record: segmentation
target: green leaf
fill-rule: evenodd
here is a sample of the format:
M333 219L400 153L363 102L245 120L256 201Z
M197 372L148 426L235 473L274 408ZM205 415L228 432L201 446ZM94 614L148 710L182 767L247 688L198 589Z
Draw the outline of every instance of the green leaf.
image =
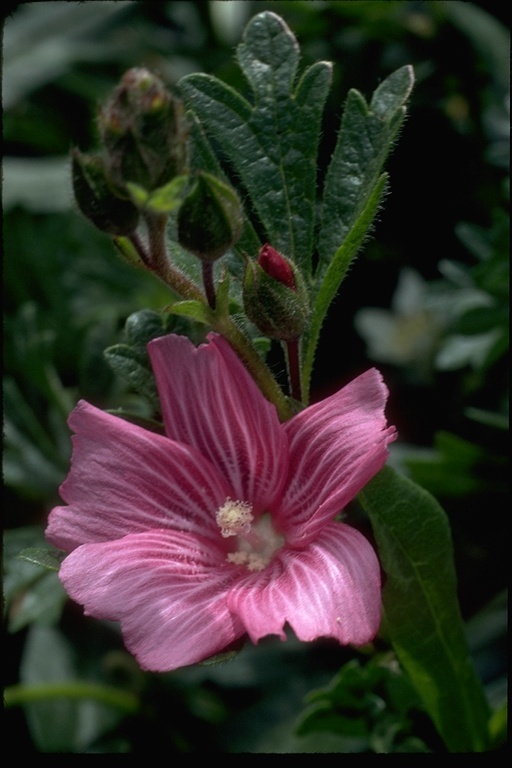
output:
M53 571L58 571L62 561L65 556L65 553L55 550L40 548L27 548L20 552L19 557L27 561L38 565L46 569Z
M63 606L67 598L55 572L59 566L45 539L43 530L38 526L31 526L4 531L4 599L9 632L15 632L35 622L47 624L55 623L59 620ZM42 564L49 566L50 570L41 568Z
M140 394L149 399L152 404L159 404L158 395L155 381L150 366L149 359L145 351L125 344L117 344L106 349L104 353L106 359L114 371L116 373L122 377Z
M127 319L125 325L125 333L128 344L139 347L143 350L150 341L158 337L166 334L166 330L163 325L163 318L159 313L146 309L133 312Z
M189 300L185 301L180 301L175 303L170 306L169 310L171 313L185 317L207 325L211 325L213 320L214 313L207 305L199 301L193 300Z
M438 431L434 437L434 450L414 452L404 457L404 464L407 469L407 473L412 479L437 497L450 498L461 498L479 493L497 491L501 489L505 492L504 484L498 480L498 471L505 469L506 459L495 456L480 446L446 431Z
M359 91L351 90L348 94L337 144L326 175L320 219L321 225L318 237L318 263L314 278L311 326L303 342L303 391L307 400L315 353L322 325L329 306L334 298L371 226L384 193L386 181L382 168L405 117L405 103L411 92L414 80L412 67L405 66L390 75L375 91L369 105Z
M254 104L252 104L213 76L193 73L178 82L184 99L203 125L208 136L216 142L239 177L263 226L267 240L277 249L296 261L309 275L313 245L314 215L316 200L317 151L323 107L331 81L331 65L320 61L304 72L294 94L293 90L299 58L298 42L281 18L266 10L252 19L237 50L238 61L253 91Z
M329 307L337 292L353 260L360 248L368 232L380 204L386 187L387 178L384 173L377 182L358 219L354 222L346 236L343 243L337 250L327 267L315 297L312 309L310 326L304 336L303 343L302 390L306 403L308 395L315 354L322 325Z
M379 182L383 166L405 117L405 103L411 92L414 81L412 67L405 66L390 75L375 91L369 106L361 94L354 89L349 92L345 105L338 141L325 179L321 216L321 227L318 240L319 263L316 274L316 281L322 278L331 260L360 216Z
M62 463L53 460L20 429L16 426L12 418L7 414L4 419L4 431L5 447L3 461L4 478L7 485L17 490L21 496L29 498L44 498L55 492L65 476L66 468Z
M145 265L137 250L129 238L122 236L113 238L113 242L122 258L129 264L135 267L144 267Z
M353 736L364 740L366 751L372 748L378 753L404 751L414 741L415 748L411 751L428 751L425 745L411 733L413 724L409 714L411 710L422 710L417 695L408 678L398 664L393 653L375 654L364 666L359 659L353 659L344 665L328 685L307 695L308 706L302 715L297 726L297 732L301 735L313 732L334 733Z
M456 578L449 525L444 511L429 493L389 467L385 467L361 492L360 500L371 520L383 568L386 575L383 597L385 628L398 658L417 690L428 713L450 752L479 752L488 748L488 726L489 712L482 686L476 674L469 655L464 628L457 599Z
M10 703L23 703L31 734L40 752L47 753L83 753L99 736L115 726L124 713L118 709L118 700L126 699L128 703L136 704L128 691L125 696L120 690L116 700L111 694L111 689L105 689L92 679L94 672L91 665L80 680L78 665L84 661L78 657L74 648L64 635L55 628L33 625L29 631L20 668L21 686L10 692Z

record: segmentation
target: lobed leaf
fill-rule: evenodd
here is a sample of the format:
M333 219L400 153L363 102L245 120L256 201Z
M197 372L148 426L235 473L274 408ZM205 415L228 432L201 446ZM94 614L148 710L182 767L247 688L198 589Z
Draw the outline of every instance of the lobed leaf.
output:
M253 91L253 104L213 76L195 73L185 77L179 83L184 100L201 122L209 138L217 144L228 163L239 177L263 229L265 238L277 249L296 261L306 273L310 273L313 246L314 218L316 199L316 162L323 107L331 81L331 64L319 61L304 73L294 94L293 90L298 64L299 54L297 41L282 19L272 12L266 11L254 17L247 27L237 53L239 63Z
M337 250L326 268L321 282L316 293L312 308L310 325L303 338L302 390L304 394L305 402L307 402L316 349L320 335L321 328L329 307L335 297L340 285L347 273L351 263L359 250L367 235L380 204L385 190L387 178L384 173L379 179L360 214L359 218L354 222L343 243Z
M375 91L369 105L357 90L350 90L346 101L338 140L326 175L321 212L321 225L318 238L318 250L319 262L316 273L316 281L320 282L333 256L344 241L353 225L360 217L361 213L379 181L385 160L390 151L405 117L405 103L411 92L414 80L412 67L405 66L391 74Z
M105 350L104 355L107 361L114 371L117 374L124 378L134 390L145 397L152 403L156 405L159 403L158 394L146 351L124 344L116 344Z

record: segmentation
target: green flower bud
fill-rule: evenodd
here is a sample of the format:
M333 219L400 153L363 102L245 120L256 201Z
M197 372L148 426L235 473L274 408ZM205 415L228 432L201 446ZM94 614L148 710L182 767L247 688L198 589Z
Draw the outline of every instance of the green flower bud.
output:
M209 174L200 172L194 181L191 190L185 197L178 210L177 218L178 242L186 249L204 261L214 261L219 258L235 244L241 236L243 227L243 216L240 202L234 190L228 185Z
M288 342L299 338L306 328L309 317L309 303L307 289L301 274L294 264L269 245L265 244L260 251L257 263L249 261L244 277L243 292L244 306L247 316L265 336Z
M135 230L138 224L139 216L138 210L131 202L116 195L112 190L107 179L104 160L98 155L85 155L74 149L71 154L72 158L72 181L75 198L81 212L100 230L114 236L121 236L130 234Z
M183 171L186 163L186 147L181 104L166 88L159 78L145 68L134 68L127 71L99 114L99 129L101 140L107 151L110 177L122 189L128 181L134 183L149 191L159 188Z

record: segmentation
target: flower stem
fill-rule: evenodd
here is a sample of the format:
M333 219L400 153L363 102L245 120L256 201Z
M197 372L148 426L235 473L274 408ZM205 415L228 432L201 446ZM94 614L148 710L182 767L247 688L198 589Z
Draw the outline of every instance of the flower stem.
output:
M148 269L156 275L177 294L184 299L204 301L204 296L199 287L171 264L167 252L165 236L167 221L167 215L146 214L145 218L149 240L149 255L136 246L142 258Z
M140 235L136 232L132 232L129 237L129 239L139 255L145 265L149 265L150 261L150 257L147 251L144 243Z
M209 305L213 309L215 309L216 303L216 296L213 275L213 262L209 261L202 261L202 272L204 289Z
M286 342L286 353L289 383L290 387L290 394L292 398L299 402L302 402L301 375L300 367L299 344L299 340L297 339Z
M229 316L212 320L212 327L225 337L246 367L259 387L265 398L275 405L280 421L284 422L291 417L292 411L288 401L270 370L247 338L235 324Z
M128 713L132 713L138 710L140 706L139 698L132 692L108 686L85 682L76 680L68 682L33 685L16 685L8 687L4 690L4 700L6 707L18 706L37 701L43 701L58 698L85 699L92 699Z
M213 281L213 265L203 263L203 278L206 296L198 286L172 265L167 253L165 234L167 217L148 214L146 220L149 242L149 255L136 246L148 269L155 274L180 297L186 300L194 300L203 304L208 303L211 310L209 319L212 329L224 336L244 364L266 398L275 405L281 422L287 420L292 414L288 401L271 372L246 336L235 324L230 316L216 311L216 299ZM204 266L211 268L205 270Z

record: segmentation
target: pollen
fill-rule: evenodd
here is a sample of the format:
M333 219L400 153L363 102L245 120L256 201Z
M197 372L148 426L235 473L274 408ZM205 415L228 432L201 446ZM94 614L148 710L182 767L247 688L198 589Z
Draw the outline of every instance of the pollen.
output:
M221 530L221 534L224 538L248 534L251 529L251 524L253 520L252 509L251 505L247 502L238 500L233 500L228 497L222 507L220 507L216 514L216 521Z
M255 519L252 513L252 506L247 502L232 499L228 498L224 504L217 512L216 519L223 537L235 537L231 545L234 549L226 554L226 562L238 566L245 566L248 571L263 571L271 561L274 555L285 543L284 537L274 529L271 513L266 512Z

